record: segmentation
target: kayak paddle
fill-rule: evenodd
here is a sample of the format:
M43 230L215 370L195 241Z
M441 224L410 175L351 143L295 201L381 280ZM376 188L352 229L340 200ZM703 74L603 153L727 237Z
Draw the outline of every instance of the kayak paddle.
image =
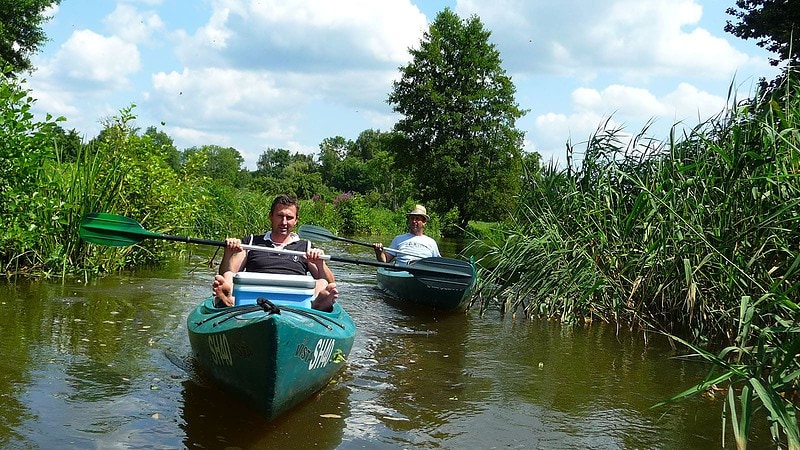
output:
M169 235L146 230L135 220L123 216L106 213L92 213L82 219L79 231L80 238L87 242L101 245L118 247L135 245L147 238L161 239L203 245L222 247L226 246L226 242L186 237ZM242 248L247 250L266 251L277 253L304 256L305 252L242 244ZM330 259L330 255L323 255L321 259Z
M388 267L395 269L415 273L415 277L429 285L435 285L435 287L457 289L467 287L471 284L475 275L473 265L466 261L450 258L435 257L418 259L409 265L393 265L385 263L369 264L381 267ZM364 246L374 248L372 244L358 241L334 235L331 231L319 226L304 224L299 227L298 234L304 239L315 241L326 242L332 240L336 240ZM419 257L396 249L383 248L387 251ZM436 274L444 276L435 279ZM361 263L368 264L366 261ZM415 269L423 269L424 271Z
M106 213L92 213L82 219L79 231L80 238L89 243L110 246L126 246L135 245L145 239L151 238L203 245L222 247L226 245L224 241L219 241L169 235L146 230L135 220L123 216ZM410 265L397 266L393 264L369 261L330 255L323 255L323 259L347 263L358 264L402 270L417 274L420 281L432 286L440 287L447 285L452 287L469 286L474 276L474 269L469 262L446 258L424 258ZM302 252L258 246L242 245L245 249L249 250L298 255L306 255Z
M358 241L343 237L336 236L330 231L322 227L308 224L304 224L299 227L298 234L304 239L321 242L327 242L331 240L336 240L374 248L373 244ZM421 258L416 255L396 249L388 248L383 248L384 251L401 254L418 258Z

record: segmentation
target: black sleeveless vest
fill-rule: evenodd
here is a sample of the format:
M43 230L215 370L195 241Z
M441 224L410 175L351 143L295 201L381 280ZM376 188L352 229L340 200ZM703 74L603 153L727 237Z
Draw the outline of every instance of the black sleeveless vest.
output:
M308 267L308 263L304 256L296 255L291 255L255 250L248 250L244 270L250 272L299 275L305 275L309 272ZM263 235L260 236L250 235L243 238L242 242L246 244L268 247L275 247L272 241L265 239ZM306 253L309 244L307 240L300 240L283 246L284 249Z

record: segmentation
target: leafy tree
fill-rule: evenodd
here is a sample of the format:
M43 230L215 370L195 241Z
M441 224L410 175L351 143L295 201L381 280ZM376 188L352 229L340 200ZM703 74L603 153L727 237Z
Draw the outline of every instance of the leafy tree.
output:
M14 73L32 70L30 55L36 52L41 44L47 39L41 26L51 18L43 14L50 7L59 4L61 0L0 0L0 67L10 65Z
M736 0L736 8L729 8L725 11L739 20L736 24L728 20L723 30L743 39L757 39L757 45L777 54L780 58L770 58L770 63L775 66L786 60L796 64L800 58L800 2L793 0Z
M55 146L55 150L58 162L74 162L83 145L83 139L74 128L68 131L56 124L53 128L53 138Z
M325 138L320 145L319 159L321 166L321 173L323 181L328 185L332 185L332 181L339 165L346 156L349 148L353 143L341 136L337 136L330 138Z
M283 149L276 149L268 148L265 152L260 155L257 163L257 167L259 174L265 176L278 177L290 163L292 159L289 150Z
M144 133L144 137L149 138L155 146L157 148L161 149L163 158L167 165L177 172L180 170L180 153L174 144L174 141L166 132L157 130L154 126L149 126Z
M180 157L183 162L191 160L198 160L198 154L203 155L204 164L205 166L203 175L211 178L224 185L236 187L244 187L246 180L244 175L246 172L242 167L244 160L239 151L231 147L223 147L216 145L205 145L201 147L192 147L185 150Z
M515 128L515 121L526 113L514 102L515 86L502 68L499 53L488 41L490 35L476 16L464 21L447 8L439 13L424 36L418 49L411 49L412 61L401 69L401 79L395 82L388 100L395 110L405 116L395 125L395 130L404 134L408 142L394 147L398 164L410 170L420 190L418 195L442 213L457 209L459 224L463 229L470 219L500 220L510 212L521 184L521 150L524 133Z
M362 132L355 141L348 140L340 136L325 139L320 146L320 172L325 183L332 188L340 192L348 192L364 194L371 204L395 208L406 201L412 192L411 185L411 178L407 172L396 170L393 148L403 141L402 135L395 132L382 132L378 130L369 129Z
M267 149L259 158L256 171L252 173L252 177L247 186L251 190L264 193L270 196L281 193L290 193L301 199L310 199L315 196L326 196L329 190L322 181L320 166L314 159L313 155L300 153L290 154L288 150L282 149Z

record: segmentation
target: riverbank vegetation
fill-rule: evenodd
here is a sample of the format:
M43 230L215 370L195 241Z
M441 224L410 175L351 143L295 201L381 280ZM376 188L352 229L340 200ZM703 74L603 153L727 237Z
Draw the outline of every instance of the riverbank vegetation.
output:
M337 233L391 235L405 231L405 214L417 200L411 196L411 179L392 170L392 160L386 147L397 136L368 129L354 142L337 136L321 143L321 163L308 155L294 154L282 149L267 149L253 172L242 168L242 159L237 150L212 145L177 151L168 135L150 126L143 132L136 124L135 105L124 108L115 116L105 119L100 134L84 143L74 130L68 132L59 127L64 118L35 119L30 110L34 101L25 89L24 81L5 77L0 84L0 256L0 274L5 276L58 277L105 273L138 266L160 264L171 255L188 247L156 240L143 241L138 247L106 248L85 244L77 237L81 218L92 212L108 212L128 216L149 230L174 235L218 239L267 229L270 204L275 194L287 192L300 197L300 221L326 227ZM448 219L431 209L433 220L427 231L439 238Z
M800 445L795 409L800 371L797 290L800 283L800 101L796 79L776 88L765 90L751 100L730 102L735 106L680 136L674 135L665 143L627 134L622 130L599 131L581 147L569 145L569 155L582 157L582 162L561 169L549 164L527 177L516 224L506 226L500 239L474 241L469 250L481 256L484 268L476 299L482 311L495 306L505 313L561 320L572 323L597 320L669 334L714 365L709 379L678 397L699 393L712 387L727 386L727 416L745 441L752 409L761 407L792 449Z

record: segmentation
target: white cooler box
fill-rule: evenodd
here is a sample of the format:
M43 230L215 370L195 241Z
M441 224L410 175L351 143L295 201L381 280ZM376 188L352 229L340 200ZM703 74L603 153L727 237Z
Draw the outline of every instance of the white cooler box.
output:
M234 275L233 293L235 298L235 305L246 305L255 304L258 297L263 297L276 304L291 306L300 306L310 308L314 296L315 280L309 275L291 275L241 272Z

